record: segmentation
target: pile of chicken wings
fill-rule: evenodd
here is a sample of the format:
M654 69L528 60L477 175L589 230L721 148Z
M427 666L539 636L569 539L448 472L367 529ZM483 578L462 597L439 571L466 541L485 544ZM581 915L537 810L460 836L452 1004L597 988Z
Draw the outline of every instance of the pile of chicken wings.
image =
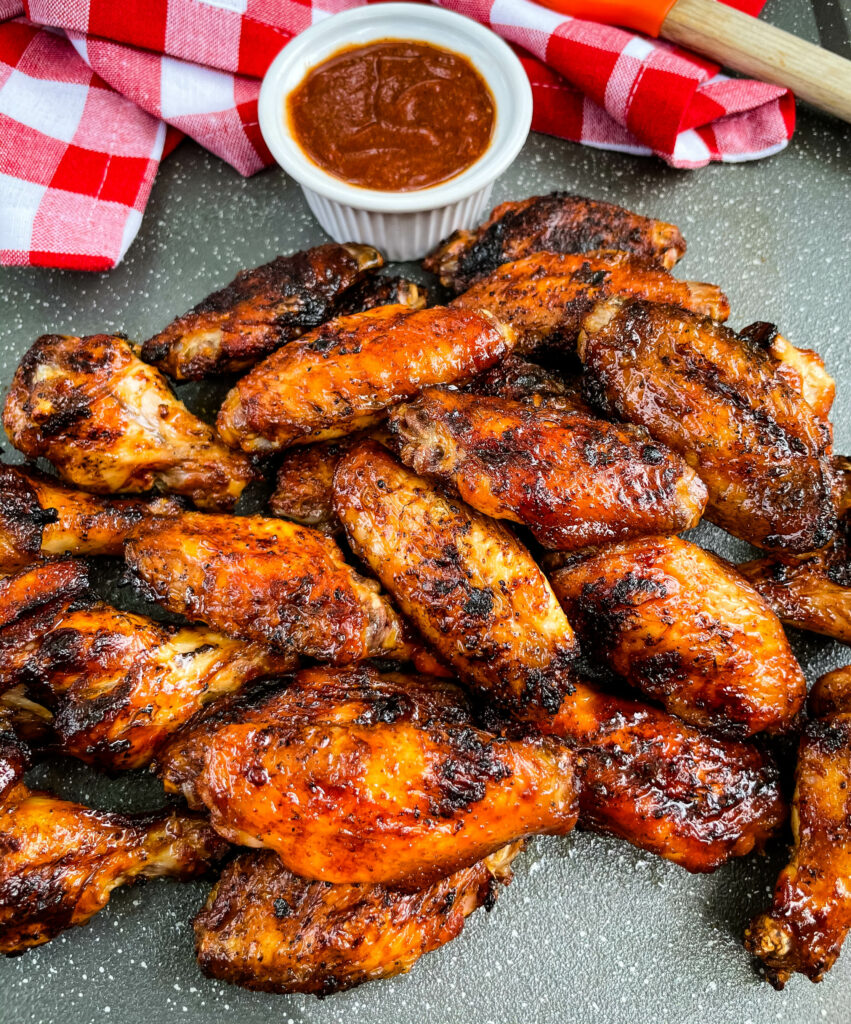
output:
M818 982L834 963L851 922L851 666L820 678L810 694L781 622L851 643L850 462L832 453L833 382L816 353L796 347L767 322L732 331L720 288L671 276L686 247L678 228L605 203L557 193L500 205L475 232L457 231L423 262L439 281L430 289L377 273L384 260L371 246L326 244L245 272L138 347L119 335L39 337L20 363L4 406L4 428L27 463L0 465L0 952L17 954L96 914L115 887L144 876L220 874L194 924L198 961L205 974L258 990L324 994L401 972L460 933L468 914L492 903L528 837L584 829L613 835L695 872L708 872L791 831L792 851L769 908L751 923L744 940L777 988L798 971ZM158 813L119 815L29 789L24 772L40 757L71 756L103 771L153 770L171 798ZM182 619L170 625L99 601L89 579L91 558L120 557L140 593ZM680 536L705 518L762 550L759 558L736 567ZM192 415L167 382L235 375L213 426ZM244 489L273 475L266 516L233 514ZM798 737L797 773L791 801L774 752Z

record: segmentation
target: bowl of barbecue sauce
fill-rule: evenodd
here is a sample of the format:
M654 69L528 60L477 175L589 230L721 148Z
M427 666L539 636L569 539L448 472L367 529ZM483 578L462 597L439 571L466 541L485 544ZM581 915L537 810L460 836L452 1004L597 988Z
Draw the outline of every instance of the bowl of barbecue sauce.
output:
M262 135L278 163L302 186L307 202L324 229L336 240L361 242L377 246L392 261L419 258L455 229L473 227L488 208L493 182L515 158L529 131L532 109L531 90L521 62L500 38L472 20L440 8L407 3L384 3L348 10L316 24L289 43L269 68L260 91L259 118Z

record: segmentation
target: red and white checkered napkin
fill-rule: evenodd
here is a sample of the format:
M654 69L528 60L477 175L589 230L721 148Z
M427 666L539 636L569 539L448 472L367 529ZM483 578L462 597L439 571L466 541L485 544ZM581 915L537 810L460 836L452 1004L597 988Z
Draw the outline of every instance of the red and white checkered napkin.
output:
M256 125L259 81L274 56L294 35L340 9L361 5L353 0L0 0L0 264L59 266L93 270L106 269L119 262L137 232L160 158L186 133L244 174L251 174L272 162ZM527 0L433 0L489 26L518 49L534 88L534 129L593 146L659 156L675 167L699 167L713 160L740 161L770 155L786 145L794 126L794 101L787 91L753 81L727 79L709 61L630 32L564 17ZM765 0L723 0L756 14Z

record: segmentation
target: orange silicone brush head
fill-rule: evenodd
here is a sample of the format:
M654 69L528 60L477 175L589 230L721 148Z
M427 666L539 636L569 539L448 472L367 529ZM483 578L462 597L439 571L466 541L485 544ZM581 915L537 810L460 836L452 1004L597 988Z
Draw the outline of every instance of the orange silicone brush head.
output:
M631 28L654 37L659 36L662 24L677 0L536 0L542 5L571 17Z

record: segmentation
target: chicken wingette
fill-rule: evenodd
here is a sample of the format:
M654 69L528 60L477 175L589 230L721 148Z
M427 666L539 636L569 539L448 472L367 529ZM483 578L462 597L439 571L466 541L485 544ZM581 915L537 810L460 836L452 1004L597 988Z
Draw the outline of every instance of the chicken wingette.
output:
M563 254L540 252L501 266L452 301L452 307L487 310L512 327L517 336L517 352L555 355L559 353L572 354L584 318L599 300L608 296L617 295L679 306L723 322L729 315L729 303L719 287L706 283L678 280L650 259L615 250L580 254Z
M153 490L187 496L204 509L231 509L255 472L245 457L226 448L213 429L189 412L174 396L160 372L139 359L133 347L121 337L106 335L83 337L48 335L39 338L24 356L16 372L5 406L4 425L12 443L29 458L45 457L67 482L98 494L135 493Z
M738 565L737 569L759 592L785 624L831 637L845 643L851 643L851 546L848 541L851 524L845 515L836 534L829 544L819 550L802 555L776 554Z
M770 910L754 919L746 933L746 947L763 962L768 978L776 988L782 988L796 971L818 983L838 959L843 942L851 926L851 667L845 667L820 678L809 697L813 718L807 723L799 747L792 821L794 840L791 859L778 878Z
M560 192L504 203L495 208L484 223L472 231L457 230L423 261L423 266L438 275L443 285L457 293L465 290L501 265L539 252L582 253L603 249L618 250L654 260L668 270L685 254L686 243L676 226L641 216L616 205Z
M788 643L779 619L758 593L729 565L703 549L678 537L644 537L575 558L550 576L551 584L579 638L584 653L602 661L638 689L687 722L742 738L764 730L777 733L789 729L795 722L806 698L806 681Z
M501 524L436 490L432 484L400 465L385 448L373 442L363 442L344 457L335 474L335 507L353 551L371 568L435 652L469 684L508 707L537 707L542 713L555 710L573 685L576 642L572 629L546 579L524 546Z
M132 814L99 811L17 784L10 789L0 804L0 954L15 954L46 942L71 926L84 924L107 903L115 887L143 878L166 876L185 880L203 874L212 862L222 856L228 847L201 816L180 811Z
M612 298L599 303L586 319L578 344L588 398L604 411L647 428L654 438L682 454L702 478L709 491L708 518L737 536L763 548L805 552L828 542L837 525L837 506L831 462L832 432L778 368L780 364L768 351L719 324L671 306Z
M136 526L125 543L125 561L142 582L145 593L171 611L201 621L223 633L322 660L341 663L394 654L406 643L404 625L377 583L358 573L347 564L336 542L315 530L276 518L220 516L196 513L186 513L166 519L151 519Z
M108 771L136 769L148 765L165 738L186 723L200 708L223 695L236 692L263 676L291 671L298 665L295 656L274 652L258 644L232 639L200 626L171 626L97 602L68 612L55 627L30 645L27 659L10 682L24 684L29 694L53 712L51 747L56 752L76 758Z
M121 555L126 534L131 527L148 515L168 516L182 510L181 502L172 498L145 499L141 498L114 498L92 494L71 488L31 467L0 464L0 572L9 572L42 558L66 555Z
M276 692L222 699L165 743L156 759L166 790L182 792L192 807L206 806L217 831L235 844L274 849L288 869L302 878L334 882L366 882L416 890L476 863L507 844L537 833L566 834L576 822L576 798L571 757L562 742L550 738L502 739L476 728L464 695L453 685L422 676L380 675L370 668L336 669L321 667L298 673Z
M204 975L255 990L283 993L304 992L324 996L370 981L407 973L421 956L446 944L462 932L466 918L481 906L491 909L500 885L511 881L510 864L523 844L513 844L477 863L415 892L404 892L373 884L332 884L304 880L292 874L271 850L243 853L228 865L194 922L197 958Z
M427 386L464 381L494 364L514 347L514 334L488 313L442 307L412 311L400 306L383 306L363 313L337 318L274 353L245 376L227 395L217 418L218 429L227 443L250 452L267 452L298 444L340 437L381 421L389 407L413 396Z
M776 765L765 751L745 742L711 736L656 707L604 693L581 681L553 716L535 721L535 727L543 733L564 739L575 752L579 790L581 827L619 837L636 846L674 862L692 872L710 872L733 857L739 857L761 848L785 821L787 812Z
M649 534L674 533L697 526L706 503L706 487L681 457L655 441L641 428L617 425L579 411L564 411L545 404L540 409L509 400L467 394L444 388L431 388L412 402L397 407L388 419L389 432L396 437L401 460L417 472L449 484L471 507L495 519L505 519L528 526L539 543L548 548L567 550Z
M383 264L383 258L377 250L368 245L328 243L305 251L277 258L257 268L240 272L228 286L209 295L197 305L143 344L142 357L178 380L200 379L208 375L244 371L282 345L299 337L335 314L336 305L367 273Z

